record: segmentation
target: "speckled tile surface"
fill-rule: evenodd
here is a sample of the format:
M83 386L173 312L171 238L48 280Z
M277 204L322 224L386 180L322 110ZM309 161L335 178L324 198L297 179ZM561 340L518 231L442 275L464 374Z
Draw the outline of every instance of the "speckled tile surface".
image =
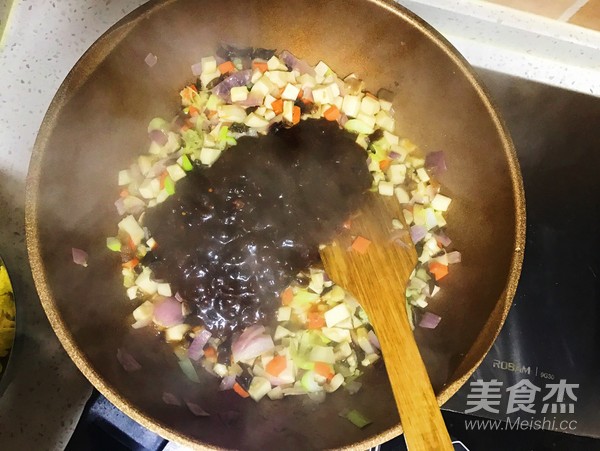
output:
M80 0L60 1L14 0L0 48L0 252L9 268L17 296L19 335L10 369L11 382L0 401L0 449L10 451L63 449L71 434L75 423L90 392L90 386L72 363L60 345L50 327L37 297L28 263L24 234L24 185L32 147L44 113L61 82L80 56L102 33L123 16L144 2L143 0ZM0 18L4 19L12 1L0 0Z

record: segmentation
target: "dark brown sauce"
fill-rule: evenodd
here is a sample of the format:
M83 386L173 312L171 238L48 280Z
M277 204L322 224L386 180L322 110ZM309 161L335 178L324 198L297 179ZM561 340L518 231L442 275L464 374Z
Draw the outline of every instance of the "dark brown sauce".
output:
M251 324L268 322L279 303L279 295L300 271L319 261L318 244L331 240L348 216L358 207L363 194L370 186L371 178L366 163L366 152L354 142L354 137L338 127L337 123L321 119L303 121L292 128L278 130L260 138L243 137L210 168L197 167L176 185L176 193L163 203L147 211L145 222L158 244L158 248L147 256L144 263L151 267L156 277L170 282L173 288L188 302L194 317L199 318L214 335L224 337Z

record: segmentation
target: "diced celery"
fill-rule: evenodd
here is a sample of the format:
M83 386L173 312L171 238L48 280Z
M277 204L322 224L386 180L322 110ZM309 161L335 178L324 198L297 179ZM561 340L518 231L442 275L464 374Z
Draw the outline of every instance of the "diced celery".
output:
M120 252L121 248L121 243L119 239L115 237L108 237L106 240L107 247L112 251L116 252Z
M360 134L364 134L368 135L374 132L374 129L366 124L362 121L358 119L349 119L344 126L345 129L351 132Z
M194 168L190 160L187 155L181 155L181 156L178 160L178 162L185 171L190 171Z
M175 192L175 184L173 180L170 176L166 176L164 180L164 188L167 194L172 196Z
M319 385L315 379L315 375L314 371L310 370L305 373L302 377L301 382L303 388L308 392L314 392L321 391L322 387Z
M348 412L345 416L346 418L356 426L362 429L363 428L368 425L371 424L371 420L370 420L357 410L353 409Z
M180 325L173 326L166 329L165 334L165 340L168 342L179 342L183 340L185 335L191 328L190 324L178 324Z
M178 363L183 372L190 381L197 383L201 382L195 369L190 359L185 357L180 359Z

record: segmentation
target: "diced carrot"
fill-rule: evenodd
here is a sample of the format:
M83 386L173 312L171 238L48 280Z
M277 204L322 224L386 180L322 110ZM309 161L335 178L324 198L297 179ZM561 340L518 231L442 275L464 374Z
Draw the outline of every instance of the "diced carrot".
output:
M210 119L217 113L216 110L210 110L208 111L207 111L206 115L208 119Z
M341 115L341 114L338 108L334 105L333 105L324 112L324 116L327 120L332 121L336 121Z
M240 396L243 398L245 398L249 397L249 393L238 383L236 382L233 386L233 390Z
M199 115L199 109L192 105L191 104L188 108L188 114L191 116L195 116Z
M332 379L334 375L334 374L330 365L324 362L315 362L314 369L315 373L316 373L324 377L328 380Z
M235 68L234 64L230 61L225 61L227 62L222 63L218 66L218 70L219 70L221 74L226 74L235 70Z
M190 126L185 123L180 127L180 132L184 132L190 129Z
M298 124L300 121L301 114L301 110L300 107L296 106L294 106L292 112L292 124Z
M448 266L435 261L429 263L429 270L434 276L436 281L440 280L448 274Z
M208 346L204 348L204 354L206 358L216 358L217 356L216 350L211 346Z
M326 324L324 316L318 312L308 312L307 317L307 325L308 329L319 329L325 326Z
M386 159L379 161L379 166L382 171L386 171L389 167L391 163L391 160L387 159Z
M168 173L166 170L161 174L160 179L160 188L161 190L164 188L165 184L165 180L168 175Z
M128 262L122 264L123 268L125 268L132 269L138 265L139 261L139 259L137 258L133 258L133 259L128 261Z
M371 241L361 236L357 236L355 240L353 242L351 246L352 249L362 254L366 253L367 250L371 243Z
M276 115L281 114L283 111L283 99L279 98L280 99L277 99L271 103L271 107Z
M256 61L254 62L253 63L253 68L257 69L261 72L263 73L267 71L268 70L268 66L266 62L262 62Z
M131 237L129 237L128 242L128 247L133 251L137 250L137 246L134 241L133 241Z
M287 365L287 361L285 357L281 355L276 356L266 365L265 370L270 374L274 376L279 376L280 373L286 369Z
M196 92L198 92L198 90L195 84L192 84L188 86L190 89Z
M285 306L290 305L293 300L293 290L289 287L285 289L281 295L282 304Z
M304 90L302 89L300 89L298 95L297 94L297 99L302 99L304 95Z
M129 196L129 192L128 189L123 189L120 193L120 197L124 198L128 196Z

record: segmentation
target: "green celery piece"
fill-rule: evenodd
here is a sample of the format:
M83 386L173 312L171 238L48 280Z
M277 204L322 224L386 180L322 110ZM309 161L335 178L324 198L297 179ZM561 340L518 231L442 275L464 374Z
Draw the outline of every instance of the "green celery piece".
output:
M166 176L164 182L164 187L166 191L169 195L173 195L175 192L175 184L173 180L170 176Z
M202 147L203 139L199 132L192 129L188 129L183 132L182 136L184 143L183 147L185 153L192 153L197 150L198 150Z
M178 363L183 372L191 381L196 383L200 383L200 380L192 363L190 359L186 358L181 360Z
M370 420L357 410L353 409L354 410L350 410L346 415L346 418L350 421L356 426L362 429L363 428L368 425L371 424L371 420Z
M109 237L106 239L107 247L109 250L116 252L120 252L121 248L121 243L119 239L115 237Z
M186 171L191 171L193 168L193 166L187 155L186 156L185 154L181 156L181 164L182 168Z

